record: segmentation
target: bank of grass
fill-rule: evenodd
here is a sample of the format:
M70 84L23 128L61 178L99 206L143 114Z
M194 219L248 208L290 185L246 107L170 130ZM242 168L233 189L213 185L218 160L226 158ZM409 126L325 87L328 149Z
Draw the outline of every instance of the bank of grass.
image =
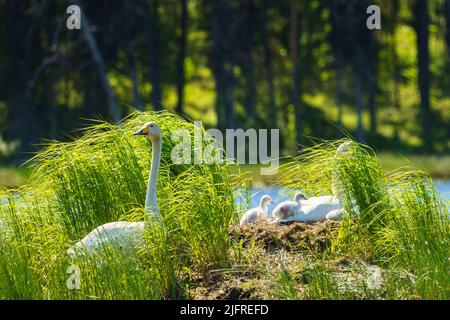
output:
M387 172L393 171L403 167L408 167L412 170L422 171L426 172L434 179L450 180L450 155L427 155L401 154L389 152L381 152L377 154L383 168ZM32 171L27 167L23 167L19 168L6 165L0 166L0 189L15 188L25 185ZM254 185L259 186L266 186L278 181L278 174L270 175L261 175L261 166L253 164L243 164L239 165L230 165L231 172L235 174L239 173L251 180ZM281 164L288 162L289 158L280 159Z
M303 190L308 196L317 196L331 193L333 179L346 205L347 211L339 223L328 222L311 224L295 223L289 225L257 224L252 226L234 227L230 233L234 243L231 270L218 276L220 284L206 284L208 291L199 295L211 298L231 298L320 299L450 299L450 220L448 208L436 194L431 179L423 172L411 171L405 168L388 173L384 169L375 153L366 147L354 144L346 154L335 157L337 146L344 141L320 143L282 165L278 177L278 184L291 188L292 192Z
M340 223L311 225L295 224L286 233L283 226L270 225L261 229L249 229L238 237L233 229L240 209L234 206L235 189L249 180L237 170L232 174L228 165L176 165L170 160L173 143L169 133L173 128L184 128L193 134L194 126L173 115L162 113L136 113L117 126L101 122L87 129L82 138L68 143L52 142L30 162L33 171L28 184L19 189L2 191L0 210L0 299L131 299L224 298L267 298L288 299L387 298L400 299L423 298L450 299L449 256L450 235L448 209L435 194L431 181L424 174L403 170L387 174L376 155L369 149L355 145L345 157L334 158L339 141L321 143L282 165L276 183L306 192L309 196L331 194L331 180L337 181L348 211ZM158 189L158 197L164 224L145 230L145 248L130 256L107 247L101 256L84 260L71 260L66 253L67 248L100 224L116 220L145 221L146 216L142 209L151 154L150 141L141 137L134 137L130 134L147 121L155 121L161 126L163 133L163 150ZM70 290L66 282L79 270L81 278L80 289Z
M407 155L395 153L386 153L382 152L377 155L383 167L386 171L394 171L401 167L409 167L413 170L420 171L424 171L434 179L444 179L450 180L450 155Z
M427 155L403 154L388 152L380 152L377 155L383 169L387 173L402 168L406 168L410 170L427 172L426 173L434 179L450 180L450 155ZM254 184L260 187L272 185L275 182L280 182L279 171L273 175L261 175L261 165L251 164L242 164L239 166L233 166L230 168L238 170L242 173L246 173L247 176L252 178ZM289 157L280 159L280 164L283 165L293 160Z
M20 168L4 165L3 167L0 163L0 189L12 188L16 188L25 184L31 173L29 169L24 167Z
M171 162L171 152L175 143L171 138L170 129L185 128L193 135L194 125L163 111L163 113L135 113L118 126L100 122L87 129L80 139L69 143L51 142L30 163L33 171L28 184L20 188L3 191L0 212L0 298L7 299L123 298L130 299L139 298L144 299L179 298L184 296L184 274L186 269L204 270L210 268L222 268L228 265L229 249L228 228L234 212L234 204L227 166L212 165L208 166L176 164ZM144 203L151 156L151 145L147 138L133 136L132 133L148 121L156 121L163 131L162 158L157 191L164 224L163 228L147 228L145 249L130 258L113 251L101 258L92 259L82 262L69 260L66 250L94 228L104 223L121 220L144 221L146 216L142 209ZM82 290L68 290L66 284L68 276L66 269L72 264L80 265Z

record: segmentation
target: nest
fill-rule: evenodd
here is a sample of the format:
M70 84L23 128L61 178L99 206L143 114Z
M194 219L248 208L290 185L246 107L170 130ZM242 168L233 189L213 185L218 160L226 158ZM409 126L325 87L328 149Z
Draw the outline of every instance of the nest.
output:
M339 227L339 222L327 220L322 222L309 223L299 222L291 222L282 224L266 222L258 222L242 226L236 225L231 225L229 233L231 238L237 241L242 241L244 246L257 245L269 251L273 251L283 249L290 251L306 250L323 251L331 245L332 241L337 235Z

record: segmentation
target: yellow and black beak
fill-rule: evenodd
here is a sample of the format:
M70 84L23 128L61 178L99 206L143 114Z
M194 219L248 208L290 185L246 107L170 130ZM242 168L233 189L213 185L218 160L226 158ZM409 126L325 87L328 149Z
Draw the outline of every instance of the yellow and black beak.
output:
M132 134L136 136L141 135L147 135L148 133L148 129L149 128L145 127L140 130Z
M132 134L135 136L144 135L145 135L145 134L142 129L136 132Z

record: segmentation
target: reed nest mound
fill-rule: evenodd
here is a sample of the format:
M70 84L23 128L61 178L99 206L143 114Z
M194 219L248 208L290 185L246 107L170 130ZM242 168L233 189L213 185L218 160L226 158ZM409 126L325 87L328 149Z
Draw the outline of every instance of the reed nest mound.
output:
M281 223L259 222L242 226L238 225L231 225L229 232L231 239L238 241L242 241L244 245L249 246L254 244L269 251L275 251L280 249L284 249L288 251L311 250L321 252L330 247L333 239L337 236L339 228L339 222L326 220L328 221L309 223L297 222Z
M320 254L330 247L333 240L338 234L340 223L335 221L327 221L312 223L294 222L283 223L257 222L241 226L237 224L231 225L229 231L230 240L241 245L247 251L257 247L258 254L253 266L236 264L231 269L215 270L205 273L192 273L189 294L189 298L204 300L204 299L239 300L264 299L267 295L267 291L270 287L265 274L269 266L275 266L279 264L281 254L286 267L290 269L304 262L306 257L312 254ZM304 272L298 269L298 273Z

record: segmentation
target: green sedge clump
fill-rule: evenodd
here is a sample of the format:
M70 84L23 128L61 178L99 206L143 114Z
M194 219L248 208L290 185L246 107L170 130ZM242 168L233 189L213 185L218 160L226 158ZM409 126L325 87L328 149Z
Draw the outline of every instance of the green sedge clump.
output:
M393 298L397 298L406 292L407 296L436 299L448 299L450 284L449 264L450 254L450 217L447 205L437 195L431 180L425 173L412 171L407 168L401 168L393 172L384 172L374 151L366 146L352 142L347 153L339 155L335 153L339 145L350 142L348 139L339 141L319 143L313 147L305 149L300 155L287 164L283 165L280 184L286 185L292 190L302 190L309 196L316 196L334 193L340 196L347 210L341 221L339 234L333 242L331 255L350 255L382 266L392 274L402 273L411 275L411 281L406 281L391 276L385 284ZM333 190L333 180L338 190Z
M185 268L195 268L199 270L227 265L229 252L228 228L235 210L231 185L227 165L174 164L171 160L171 152L176 142L171 139L172 129L187 129L193 136L195 128L193 124L166 112L133 113L118 126L100 121L86 129L80 138L70 142L49 142L29 163L33 170L29 183L21 189L6 192L0 196L3 200L0 210L1 229L0 238L0 298L143 298L182 297L183 293L179 272ZM145 259L127 259L111 251L106 261L99 265L94 258L84 262L81 271L83 288L79 290L67 290L65 282L68 276L66 269L73 263L66 254L67 249L99 225L118 220L144 221L146 214L143 210L152 151L150 141L132 135L144 122L156 122L161 127L163 138L162 157L157 189L160 210L164 221L165 229L159 233L153 230L147 232L146 249L137 254Z

